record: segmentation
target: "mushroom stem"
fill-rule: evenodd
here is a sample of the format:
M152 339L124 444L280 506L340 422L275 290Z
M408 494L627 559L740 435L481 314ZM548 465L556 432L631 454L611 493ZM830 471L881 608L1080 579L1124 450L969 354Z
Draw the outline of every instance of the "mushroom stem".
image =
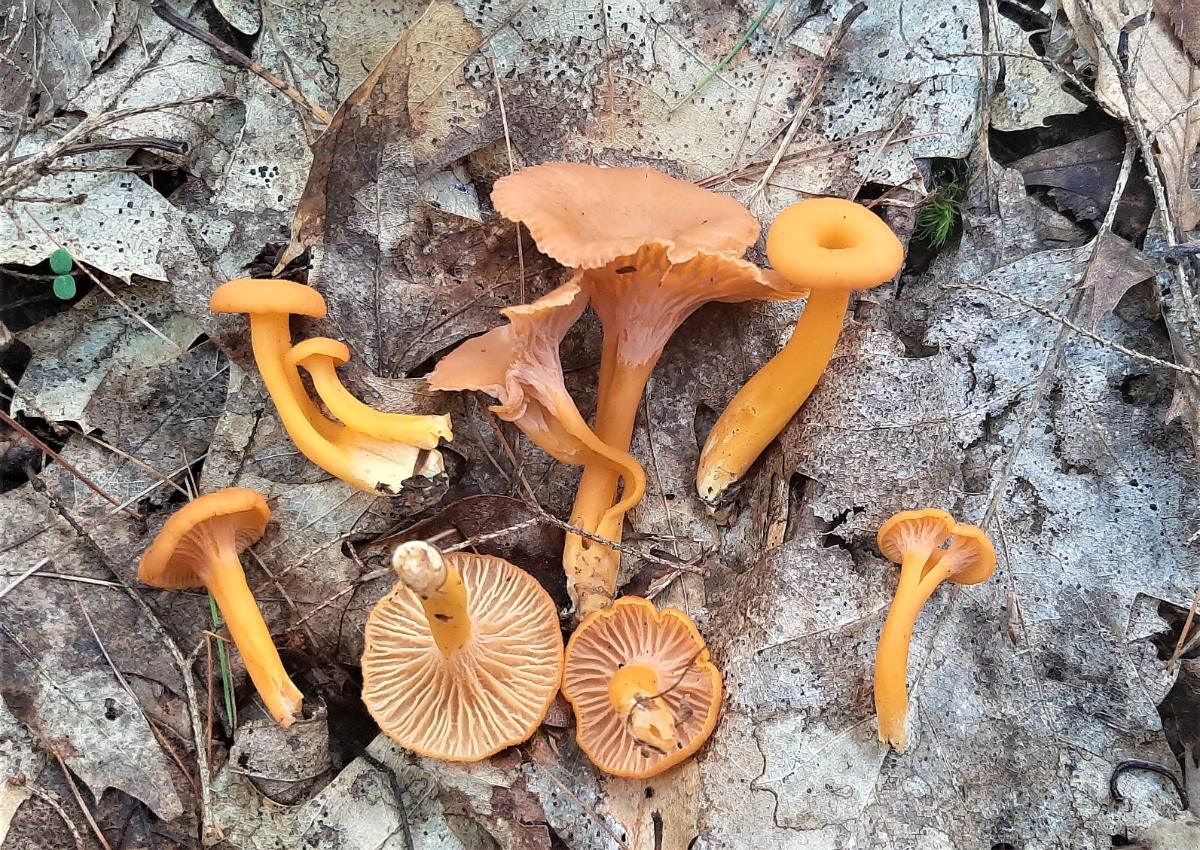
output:
M919 558L906 556L902 564L900 582L882 631L876 656L874 688L879 738L901 752L907 744L908 697L907 692L907 670L911 639L917 617L930 596L948 575L941 563L922 576L922 570L925 565Z
M602 352L598 401L594 436L614 450L627 455L640 402L655 361L631 365L620 358L616 340L605 339ZM620 542L625 512L640 501L644 488L644 476L639 486L627 487L621 502L614 506L620 475L610 462L586 463L580 482L571 520L573 525L614 542ZM613 599L620 562L620 552L570 533L564 549L564 568L581 617L606 606Z
M243 569L231 541L228 546L221 546L210 559L206 585L216 602L231 636L241 655L246 669L268 712L283 727L291 726L302 704L302 695L287 675L270 634L246 581Z
M265 387L273 399L295 399L296 407L276 403L276 409L288 433L306 455L312 450L322 455L321 461L333 460L333 452L319 451L320 447L336 437L342 427L327 419L310 399L304 388L297 368L285 366L285 357L292 344L288 314L253 313L249 317L253 354Z
M710 431L700 456L697 473L697 489L702 498L710 502L718 501L729 486L741 479L765 448L774 440L809 397L832 356L848 306L850 291L840 289L814 290L810 294L802 315L784 348L761 368L736 394Z
M413 541L397 546L393 554L393 567L406 587L419 597L435 642L443 654L447 656L464 646L471 637L471 629L465 585L459 572L443 558L436 548L422 541Z
M338 377L333 360L327 357L314 357L306 358L304 365L312 379L315 390L332 415L343 423L352 422L363 425L371 432L422 449L435 449L442 438L452 439L449 415L418 415L381 412L364 403L347 390Z
M620 669L613 677L609 685L609 699L619 716L624 718L628 730L635 739L665 754L669 753L675 748L678 738L676 717L661 697L657 671L645 664L631 664Z

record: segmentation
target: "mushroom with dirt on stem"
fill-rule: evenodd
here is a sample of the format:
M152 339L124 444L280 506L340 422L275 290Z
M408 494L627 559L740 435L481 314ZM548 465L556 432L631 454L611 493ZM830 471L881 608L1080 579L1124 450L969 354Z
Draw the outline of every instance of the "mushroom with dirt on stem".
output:
M759 223L737 202L648 168L602 168L583 164L551 163L523 169L496 182L492 195L493 206L506 218L525 224L541 251L577 271L571 282L588 297L603 326L598 401L593 431L598 438L618 452L628 452L644 389L668 339L689 316L707 302L797 298L802 294L774 275L738 258L758 239ZM580 616L604 607L613 597L620 560L617 550L570 533L564 553L564 565ZM620 474L610 462L586 462L571 519L572 526L619 543L627 498L614 510Z
M556 608L549 595L533 577L501 558L467 553L443 554L424 541L410 541L395 548L392 564L401 581L372 610L366 623L362 662L364 703L384 733L405 748L431 758L462 762L478 761L528 739L542 722L559 688L563 663L563 644Z
M722 679L709 657L705 642L688 616L678 609L657 610L651 601L638 597L622 597L611 605L584 618L568 642L562 692L577 714L577 743L590 760L603 771L620 777L641 778L654 776L689 758L703 745L715 727L722 699Z
M155 587L176 590L205 586L215 600L248 673L271 717L284 728L291 725L301 708L302 696L287 674L245 578L239 554L262 537L271 513L263 497L254 490L234 487L204 495L188 503L169 518L141 559L138 572L139 581Z
M435 442L448 429L445 416L425 416L413 426L420 433L416 440L421 446L394 438L391 424L358 416L359 409L348 404L345 396L336 394L327 381L323 385L338 407L347 413L352 422L336 422L325 416L308 395L296 364L288 359L292 347L289 323L292 314L322 319L326 314L325 300L315 289L292 281L269 279L236 279L219 286L210 299L210 309L215 313L249 313L251 340L256 364L286 431L301 453L324 470L354 486L375 493L395 494L401 491L406 481L416 475L431 479L443 472L442 457L438 451L421 447Z
M803 312L785 346L740 388L712 428L701 452L696 481L700 497L711 504L720 501L806 402L832 357L853 290L872 288L894 278L904 262L903 246L885 222L864 206L839 198L811 198L786 208L769 228L766 244L768 258L775 271L797 288L811 290Z
M877 543L881 553L891 561L901 564L901 573L896 592L881 634L876 657L874 680L875 702L880 739L900 751L906 747L908 736L907 670L909 649L916 620L923 606L940 584L947 580L962 585L981 583L992 575L996 565L995 550L985 532L976 526L956 522L945 511L927 509L899 512L882 525L877 535Z

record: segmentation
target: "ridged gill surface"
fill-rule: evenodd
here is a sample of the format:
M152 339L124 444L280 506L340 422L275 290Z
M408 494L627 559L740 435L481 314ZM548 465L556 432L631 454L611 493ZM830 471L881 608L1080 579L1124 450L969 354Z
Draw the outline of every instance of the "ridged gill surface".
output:
M575 709L578 724L577 739L581 747L601 770L624 776L647 776L685 759L701 746L713 729L721 698L720 676L709 661L706 647L684 614L670 609L657 613L649 602L624 599L598 614L589 629L581 626L572 640L568 665L564 675L563 692ZM677 750L662 754L638 742L629 732L623 718L618 715L609 699L609 682L620 667L638 663L650 665L658 672L661 697L676 718Z
M542 721L559 685L562 668L562 641L555 605L541 586L529 574L498 558L458 553L444 556L460 572L467 591L472 637L462 648L446 656L436 647L418 597L401 583L378 603L367 620L363 661L363 700L383 731L402 746L426 756L453 761L476 761L527 739Z

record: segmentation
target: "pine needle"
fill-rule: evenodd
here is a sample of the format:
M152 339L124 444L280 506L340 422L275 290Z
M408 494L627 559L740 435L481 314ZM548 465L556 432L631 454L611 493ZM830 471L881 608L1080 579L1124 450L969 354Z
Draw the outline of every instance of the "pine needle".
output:
M224 640L215 640L227 716L231 729L236 727L236 719L233 696L230 670ZM211 616L214 632L219 631L223 622L215 601L211 595L208 596Z
M736 43L684 98L671 108L670 112L673 113L688 103L702 90L710 83L713 78L723 70L760 27L765 18L774 8L778 0L768 0L766 6L750 23L748 27Z

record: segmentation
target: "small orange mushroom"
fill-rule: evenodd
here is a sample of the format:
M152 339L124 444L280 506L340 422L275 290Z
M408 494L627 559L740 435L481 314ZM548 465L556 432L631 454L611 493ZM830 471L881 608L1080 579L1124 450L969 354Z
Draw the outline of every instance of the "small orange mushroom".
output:
M285 361L291 366L299 366L309 373L318 396L332 415L341 422L354 430L386 440L395 440L420 449L434 450L442 439L452 441L453 437L449 415L423 415L392 413L377 410L362 402L347 390L337 376L336 367L347 363L351 357L348 347L340 341L325 337L316 337L302 341L291 348Z
M767 255L774 269L795 287L812 290L801 317L786 345L739 390L712 428L702 450L697 473L697 488L701 497L711 503L719 501L731 485L739 481L768 444L775 439L808 398L828 364L841 330L851 290L872 288L895 277L903 262L903 247L889 227L871 211L858 204L838 198L812 198L786 208L767 231Z
M587 299L577 284L570 281L530 304L502 310L510 323L467 341L441 360L427 379L432 388L442 390L483 390L501 401L490 408L502 419L516 423L528 437L546 453L563 462L576 465L591 463L612 470L625 484L620 502L598 512L591 530L609 540L620 536L623 515L641 500L645 486L644 470L628 453L601 441L585 422L565 386L559 352L562 339L586 307ZM568 588L575 599L580 575L568 569Z
M604 331L594 435L619 452L628 452L645 385L669 337L696 309L709 302L800 297L779 278L737 258L758 238L759 226L751 214L735 201L646 168L602 168L579 164L552 163L524 169L497 181L491 197L497 211L509 219L524 222L542 251L578 271L571 281L589 297ZM571 533L564 551L564 564L579 612L584 616L612 600L620 561L618 551ZM614 510L620 472L609 462L587 462L584 469L572 515L572 525L619 543L628 494Z
M424 756L449 761L478 761L528 739L544 719L557 692L563 668L563 645L556 609L549 595L533 577L500 558L465 553L443 554L425 542L415 541L397 546L392 562L401 582L375 606L367 620L362 661L364 702L384 733L404 747Z
M250 317L251 340L256 363L286 431L301 452L321 468L352 485L374 493L397 493L412 476L435 477L444 470L441 454L426 447L448 432L446 416L415 417L406 427L419 432L415 444L396 438L396 414L362 415L363 405L346 392L338 393L332 384L340 385L336 379L321 381L326 394L348 420L341 423L328 419L308 396L296 365L301 360L323 372L313 349L289 360L292 349L289 322L291 314L320 318L326 315L325 299L311 287L285 280L236 279L221 285L212 295L209 308L216 313L247 313ZM332 374L334 356L327 369Z
M219 608L248 673L271 716L283 727L290 726L301 707L302 695L286 674L269 632L247 583L238 555L262 537L271 514L261 494L245 488L229 488L195 498L169 518L141 559L138 574L140 582L167 590L207 587Z
M722 700L722 676L710 661L705 643L689 616L675 608L658 611L650 601L636 597L623 597L607 608L592 613L581 622L568 643L562 691L576 713L578 746L599 769L617 776L639 778L654 776L690 757L702 746L714 729Z
M996 565L995 551L985 532L978 527L955 522L947 512L934 509L899 512L882 525L877 536L877 544L882 554L890 560L901 564L901 574L896 593L882 631L877 651L874 681L875 701L880 739L901 751L907 746L908 701L906 684L908 657L913 629L921 609L939 585L945 580L964 585L980 583L992 575Z

